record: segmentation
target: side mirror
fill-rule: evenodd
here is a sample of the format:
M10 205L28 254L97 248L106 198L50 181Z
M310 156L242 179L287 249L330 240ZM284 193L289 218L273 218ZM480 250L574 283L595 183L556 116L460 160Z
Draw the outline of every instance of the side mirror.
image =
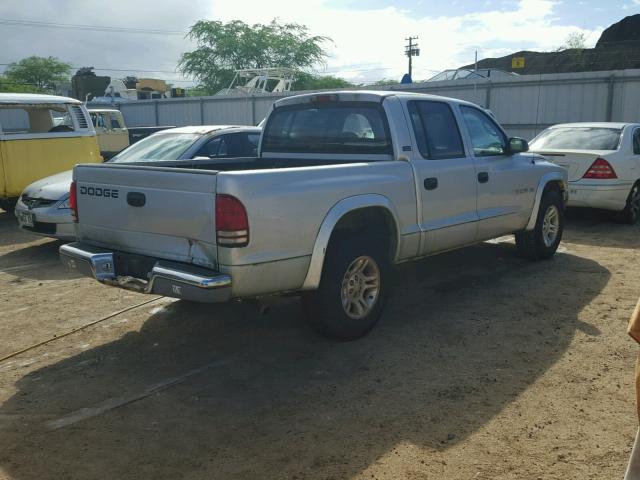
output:
M517 137L510 137L508 143L508 153L521 153L529 151L529 146L527 141L521 138Z

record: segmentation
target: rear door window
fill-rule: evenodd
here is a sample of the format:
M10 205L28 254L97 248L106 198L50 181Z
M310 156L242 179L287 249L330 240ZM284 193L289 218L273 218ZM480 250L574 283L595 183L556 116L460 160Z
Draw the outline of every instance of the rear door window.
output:
M633 139L633 153L639 156L640 152L640 128L636 128L634 132Z
M347 154L392 154L391 142L385 114L380 104L371 102L330 102L325 104L304 104L274 109L269 118L263 140L262 151L268 152Z
M408 107L418 148L422 156L427 159L437 159L460 158L465 156L463 145L458 126L450 106L444 102L430 101L412 101L408 103Z

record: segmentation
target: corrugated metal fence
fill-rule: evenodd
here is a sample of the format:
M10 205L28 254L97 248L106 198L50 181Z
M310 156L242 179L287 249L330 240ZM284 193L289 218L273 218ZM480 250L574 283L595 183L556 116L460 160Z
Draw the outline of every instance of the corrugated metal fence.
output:
M492 81L459 80L405 85L395 85L384 89L427 93L467 100L491 109L510 134L530 139L547 126L559 123L579 121L620 121L633 122L640 121L640 70L615 71L522 76ZM114 105L123 112L127 125L132 126L223 124L246 124L255 125L265 116L273 101L290 94L268 94L253 96L228 96L194 97L131 102Z

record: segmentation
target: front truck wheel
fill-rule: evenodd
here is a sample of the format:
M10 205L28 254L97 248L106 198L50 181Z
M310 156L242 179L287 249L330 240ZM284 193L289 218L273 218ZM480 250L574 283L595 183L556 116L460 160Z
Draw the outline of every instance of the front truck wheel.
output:
M386 302L390 288L390 265L386 242L361 236L343 238L331 244L326 258L319 289L302 296L303 307L310 325L318 332L326 336L342 340L354 340L367 334L379 320Z
M524 257L534 260L548 259L554 255L558 247L561 240L564 227L564 216L563 201L561 193L556 190L547 190L542 197L535 226L533 230L529 231L524 231L516 233L515 237L517 249Z

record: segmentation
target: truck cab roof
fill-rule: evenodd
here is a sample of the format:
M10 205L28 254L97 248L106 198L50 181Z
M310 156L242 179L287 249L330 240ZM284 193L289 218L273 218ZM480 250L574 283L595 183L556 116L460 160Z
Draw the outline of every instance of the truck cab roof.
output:
M328 91L324 92L298 95L281 99L274 103L274 108L302 104L310 102L328 102L337 101L352 102L356 101L373 102L381 102L388 97L395 97L401 99L418 99L439 101L443 101L474 106L476 105L462 100L441 96L422 93L391 91L355 90L345 90L343 91Z

